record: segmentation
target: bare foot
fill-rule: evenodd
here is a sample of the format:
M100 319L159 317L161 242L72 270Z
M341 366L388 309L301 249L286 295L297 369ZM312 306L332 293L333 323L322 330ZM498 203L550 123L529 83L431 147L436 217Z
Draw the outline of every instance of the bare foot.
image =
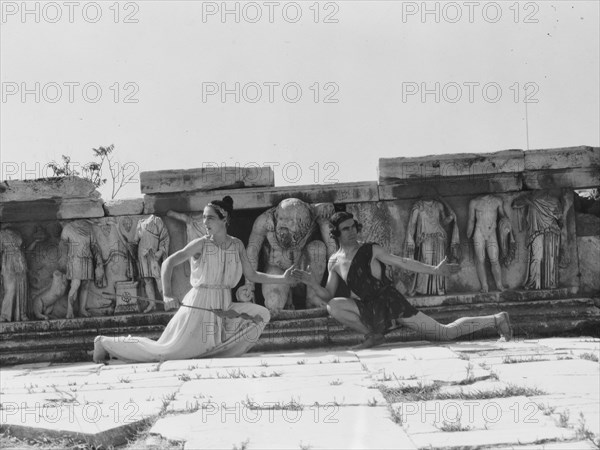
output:
M513 330L510 321L509 316L507 312L502 312L494 316L496 328L499 333L501 337L508 341L512 340L513 336Z
M487 293L489 290L490 289L486 286L485 286L480 289L480 293Z
M3 316L0 316L0 322L10 322L10 319L7 318Z
M79 316L86 317L90 317L90 313L86 310L85 309L81 309L79 313L81 315Z
M102 363L107 359L108 354L102 345L100 341L101 340L101 336L97 336L94 340L93 362L101 364Z
M352 350L357 350L371 348L378 345L382 344L385 340L384 335L377 333L366 335L366 339L362 343L352 347Z
M153 311L155 309L155 305L156 304L152 303L144 310L144 313L147 313Z
M23 321L29 321L29 319L27 315L21 315L20 320Z
M74 317L73 311L72 307L68 307L66 315L66 319L73 319Z

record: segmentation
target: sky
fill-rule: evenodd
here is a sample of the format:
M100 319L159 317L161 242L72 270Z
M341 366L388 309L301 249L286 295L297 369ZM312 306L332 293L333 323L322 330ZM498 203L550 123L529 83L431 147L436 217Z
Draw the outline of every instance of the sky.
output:
M549 148L583 145L600 146L600 1L572 1L424 2L371 0L367 1L231 2L171 1L29 2L1 1L0 42L0 73L2 92L0 107L0 150L2 179L31 179L52 175L47 164L67 154L77 168L95 159L91 149L114 144L113 161L127 169L126 183L116 198L140 197L139 172L207 167L268 165L273 167L276 186L377 180L379 158ZM101 191L105 201L112 197L110 182Z

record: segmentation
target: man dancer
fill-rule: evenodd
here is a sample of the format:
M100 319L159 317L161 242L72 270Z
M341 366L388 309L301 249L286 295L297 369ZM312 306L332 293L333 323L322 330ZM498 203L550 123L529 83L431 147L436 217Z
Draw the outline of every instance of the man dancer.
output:
M512 330L507 312L486 316L461 318L447 325L443 325L413 307L385 276L385 264L416 272L445 276L458 272L461 267L457 264L449 264L444 260L436 267L413 260L392 255L379 245L370 243L359 243L358 236L361 226L350 212L338 212L331 217L330 222L331 235L337 242L340 248L330 257L328 265L329 274L326 286L322 287L317 279L309 272L296 269L293 275L299 280L312 287L320 298L328 302L327 308L331 316L343 324L358 332L365 334L365 341L355 348L368 348L381 344L384 340L384 335L393 329L393 321L418 332L426 339L437 340L452 340L462 335L486 328L495 327L504 339L508 341L512 338ZM346 282L351 291L351 298L338 297L334 298L340 280Z

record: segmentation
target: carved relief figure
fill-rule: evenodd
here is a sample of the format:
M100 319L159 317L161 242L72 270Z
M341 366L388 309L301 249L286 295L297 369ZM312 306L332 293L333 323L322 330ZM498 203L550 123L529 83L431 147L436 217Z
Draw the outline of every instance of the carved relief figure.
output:
M448 205L439 200L418 200L411 209L405 244L408 257L429 265L437 266L446 256L447 236L445 228L448 224L454 222L451 240L451 247L452 257L456 257L459 244L458 230L455 213ZM445 295L445 277L430 274L416 273L409 295L421 294L426 295Z
M121 281L128 280L132 281L138 278L137 268L135 262L137 258L137 250L134 242L136 229L134 226L132 218L128 216L121 216L119 217L108 217L101 220L98 227L97 240L107 272L106 276L108 280Z
M503 200L497 195L484 195L470 201L467 230L467 236L473 239L476 268L481 287L481 292L488 292L489 289L485 269L485 257L487 252L491 265L491 269L497 289L501 291L505 289L502 282L502 276L500 264L500 248L498 244L497 233L500 233L501 241L504 245L502 250L506 251L514 248L509 242L512 238L512 230L509 217L505 210ZM510 260L508 256L502 259L507 265ZM497 223L500 218L500 224Z
M65 274L57 270L53 272L53 276L51 284L45 289L33 297L33 314L38 319L48 320L49 319L48 315L52 313L55 304L59 298L63 296L67 288L67 279Z
M195 239L199 238L207 234L203 224L203 220L202 213L187 215L189 214L179 213L175 211L170 210L167 212L167 216L184 223L186 227L186 243L188 243Z
M89 281L95 279L96 286L105 287L105 278L103 261L93 231L93 223L89 220L77 220L65 224L62 231L61 238L68 245L67 258L67 271L66 276L70 283L66 318L74 318L73 305L77 298L80 297L79 310L79 316L88 317L87 306L87 299L89 288Z
M328 219L334 211L333 205L329 203L311 205L295 198L282 200L279 205L264 212L255 220L247 248L248 257L254 270L258 269L259 255L262 249L265 262L264 273L280 275L294 265L306 269L309 265L314 276L320 281L324 274L328 257L335 251L335 242L329 234ZM271 311L281 310L291 302L291 290L289 285L262 284L262 290L266 307ZM254 283L248 282L236 292L239 301L254 301ZM317 296L313 287L307 286L306 307L325 307L326 303ZM310 237L318 227L322 240L309 241Z
M529 261L526 279L523 288L528 289L545 289L558 287L558 265L561 242L561 230L563 226L563 211L560 199L545 191L536 191L519 196L513 201L512 206L519 213L519 226L527 228L528 235Z
M160 264L166 258L168 251L170 239L166 228L161 218L152 214L151 216L138 222L136 231L135 242L138 243L138 252L139 276L144 285L147 298L156 299L155 283L159 292L162 293L162 287L160 279L161 273ZM150 302L144 312L146 313L155 309L155 302Z
M21 247L23 241L19 233L10 229L0 230L1 275L4 291L0 313L0 322L23 321L29 320L27 314L28 289L27 274L27 265L25 257Z

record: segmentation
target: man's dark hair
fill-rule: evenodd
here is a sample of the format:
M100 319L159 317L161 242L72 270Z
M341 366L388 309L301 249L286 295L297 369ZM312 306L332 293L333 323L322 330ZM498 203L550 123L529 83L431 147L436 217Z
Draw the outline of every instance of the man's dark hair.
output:
M330 234L336 241L340 235L339 225L343 222L348 220L353 219L358 232L362 231L362 225L355 219L353 214L348 212L342 211L343 212L338 212L332 215L329 221Z

